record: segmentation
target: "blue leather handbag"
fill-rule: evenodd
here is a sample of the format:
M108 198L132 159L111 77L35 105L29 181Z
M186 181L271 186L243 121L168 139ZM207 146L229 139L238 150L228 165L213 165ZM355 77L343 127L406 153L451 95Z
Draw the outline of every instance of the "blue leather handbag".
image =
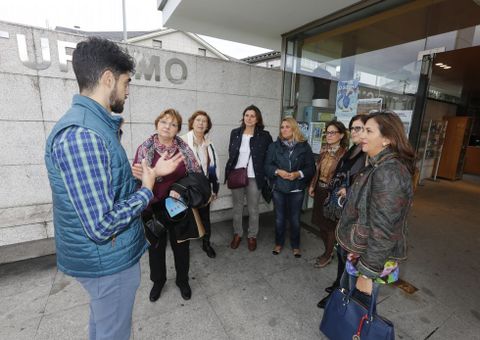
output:
M376 314L376 304L377 294L372 294L371 304L368 308L352 296L354 289L349 292L343 289L336 289L332 294L326 305L322 320L320 324L320 331L330 339L335 340L369 340L395 340L394 329L392 322Z

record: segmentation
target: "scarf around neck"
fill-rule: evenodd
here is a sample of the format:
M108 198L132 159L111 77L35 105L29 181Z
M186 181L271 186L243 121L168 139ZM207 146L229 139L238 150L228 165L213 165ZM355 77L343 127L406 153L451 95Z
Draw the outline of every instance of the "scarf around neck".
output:
M193 152L187 144L179 137L175 136L173 141L171 145L167 146L161 143L160 142L156 133L155 133L142 143L139 148L138 153L138 159L146 159L147 165L151 167L155 152L156 152L160 155L166 153L165 159L169 159L173 157L178 151L182 153L187 172L201 172L201 168L197 161Z
M335 146L327 146L327 153L328 151L331 156L334 156L339 149L340 148L340 144L339 144Z
M282 140L282 142L287 148L289 152L292 152L294 148L297 143L296 141L292 139L291 141L287 140Z

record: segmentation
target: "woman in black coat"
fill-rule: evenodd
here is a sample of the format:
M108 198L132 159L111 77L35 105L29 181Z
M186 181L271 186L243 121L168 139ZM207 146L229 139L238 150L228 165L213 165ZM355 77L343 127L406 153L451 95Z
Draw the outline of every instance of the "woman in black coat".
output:
M285 238L286 221L288 220L290 224L290 243L295 257L301 257L300 246L300 214L306 187L308 186L315 172L315 162L311 148L301 132L296 121L292 117L283 118L280 128L280 133L277 141L273 143L269 146L265 163L265 170L266 174L271 180L273 191L273 199L275 210L275 220L276 224L275 233L275 246L272 252L274 255L278 255L284 246Z
M248 247L250 251L255 251L257 244L257 237L259 221L259 212L258 208L261 191L266 182L264 168L264 164L267 148L272 142L272 138L269 132L264 130L264 126L261 111L254 105L250 105L243 111L243 115L241 126L231 131L229 146L229 158L226 165L225 172L225 181L226 183L232 170L239 168L247 168L248 179L248 186L239 188L232 189L233 209L233 222L234 234L230 245L233 250L239 247L243 233L242 220L244 196L247 195L247 203L249 215L248 238Z
M352 146L345 154L339 162L336 168L333 178L338 179L338 187L334 188L337 196L344 200L346 198L347 192L350 186L354 181L357 174L365 167L366 161L366 154L362 151L362 147L360 143L361 139L361 134L364 129L364 124L369 116L365 115L356 115L350 120L349 127ZM338 260L337 275L336 279L333 284L324 290L329 294L319 301L317 305L320 308L324 308L333 290L339 287L341 278L345 268L346 254L341 247L337 247L337 256ZM329 207L324 207L324 211L328 211L331 216L330 218L337 222L340 216L336 216L335 212Z

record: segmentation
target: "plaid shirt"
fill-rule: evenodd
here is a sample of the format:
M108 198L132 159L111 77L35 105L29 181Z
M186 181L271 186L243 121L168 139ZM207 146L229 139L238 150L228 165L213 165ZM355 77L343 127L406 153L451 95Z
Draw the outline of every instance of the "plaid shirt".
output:
M95 242L99 243L108 239L127 227L132 219L138 216L148 204L153 195L149 189L143 188L130 195L126 200L114 201L114 193L112 185L112 177L110 163L110 155L102 139L93 131L77 126L67 128L57 135L53 143L52 160L54 165L60 172L72 203L81 221L87 236Z

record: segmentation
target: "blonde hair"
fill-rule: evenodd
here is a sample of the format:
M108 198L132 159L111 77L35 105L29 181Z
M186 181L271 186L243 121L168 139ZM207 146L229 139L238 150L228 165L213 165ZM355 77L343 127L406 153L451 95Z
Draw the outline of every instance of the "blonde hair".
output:
M292 129L293 133L293 137L294 141L299 142L303 142L307 141L300 129L298 124L294 118L290 117L286 117L284 118L283 118L281 123L286 122L289 124ZM280 130L279 135L280 139L282 139L281 132Z

